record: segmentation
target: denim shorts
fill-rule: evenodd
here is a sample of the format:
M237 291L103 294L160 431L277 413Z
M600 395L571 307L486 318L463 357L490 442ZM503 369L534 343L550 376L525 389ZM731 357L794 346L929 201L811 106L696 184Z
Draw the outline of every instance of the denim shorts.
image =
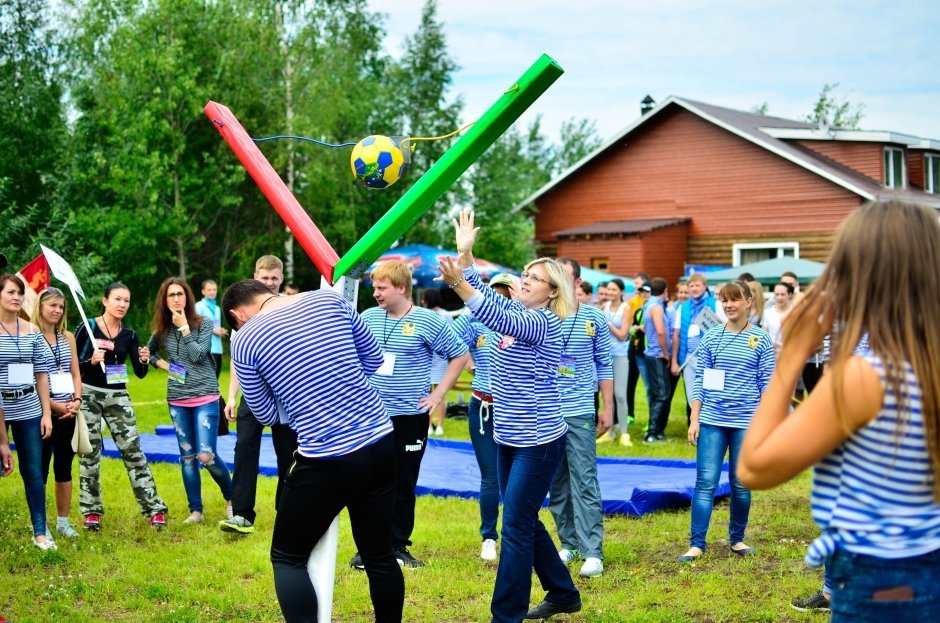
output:
M900 559L887 559L851 553L840 547L829 561L832 579L832 623L865 622L940 621L940 549L920 556Z

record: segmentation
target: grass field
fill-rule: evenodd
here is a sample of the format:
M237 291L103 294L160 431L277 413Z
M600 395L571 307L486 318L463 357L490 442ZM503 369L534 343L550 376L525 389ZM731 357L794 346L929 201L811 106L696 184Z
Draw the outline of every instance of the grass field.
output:
M102 489L106 510L100 533L84 533L74 542L58 538L58 552L41 552L33 547L21 478L16 473L0 483L0 614L14 622L219 622L280 620L268 555L273 518L274 478L259 478L256 533L242 538L223 534L215 527L225 508L212 479L203 478L207 523L186 527L180 522L188 515L179 465L152 464L159 492L171 509L168 528L157 534L139 514L121 462L104 459ZM638 519L611 517L605 518L605 574L589 581L575 577L585 606L581 613L552 619L591 622L718 622L822 620L818 615L796 613L787 605L791 598L816 591L822 576L805 568L802 560L807 544L816 534L808 509L809 478L807 474L774 492L754 492L747 541L759 554L744 560L727 553L728 504L716 505L706 556L694 565L680 566L673 560L687 549L689 509L658 513ZM476 501L422 497L418 499L413 554L430 564L424 569L406 572L405 620L431 623L489 621L489 602L497 566L479 560L478 509ZM341 524L333 621L372 621L366 576L345 566L355 548L345 518ZM666 443L627 449L611 443L599 446L602 455L694 457L694 449L684 442L685 418L681 387L675 399ZM164 400L165 375L155 374L130 384L141 430L147 432L170 420ZM446 437L468 439L466 421L447 421ZM639 390L638 422L632 428L635 443L647 415ZM55 507L50 482L46 504L54 525ZM534 580L532 604L544 596ZM543 511L542 521L554 533L551 515ZM80 521L75 495L72 523ZM77 460L73 472L77 489Z

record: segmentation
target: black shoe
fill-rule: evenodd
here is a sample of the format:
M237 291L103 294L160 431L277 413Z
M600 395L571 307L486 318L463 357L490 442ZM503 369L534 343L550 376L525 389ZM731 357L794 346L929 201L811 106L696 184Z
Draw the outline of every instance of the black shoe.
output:
M405 547L401 547L396 549L394 553L399 565L404 568L415 569L426 566L425 563L413 557Z
M545 599L535 607L529 610L524 619L528 620L537 619L546 619L556 614L563 613L576 613L582 609L582 605L580 600L568 605L557 604Z
M652 434L650 434L645 437L644 442L645 443L655 443L658 441L656 436Z
M364 570L365 568L364 564L361 557L357 551L351 559L349 565L352 568L360 570Z
M666 435L663 433L659 433L655 436L658 441L662 441L666 440Z
M791 602L791 607L798 611L805 612L830 612L830 600L826 598L822 591L817 591L815 594L807 598L800 599L796 599Z

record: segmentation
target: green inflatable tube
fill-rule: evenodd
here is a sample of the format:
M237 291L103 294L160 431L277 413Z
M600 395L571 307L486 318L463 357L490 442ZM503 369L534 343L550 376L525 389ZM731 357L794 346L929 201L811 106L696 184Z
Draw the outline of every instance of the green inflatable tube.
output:
M358 279L394 242L426 212L433 204L560 76L564 70L551 58L544 54L484 114L390 209L337 263L333 275L334 281L342 276Z

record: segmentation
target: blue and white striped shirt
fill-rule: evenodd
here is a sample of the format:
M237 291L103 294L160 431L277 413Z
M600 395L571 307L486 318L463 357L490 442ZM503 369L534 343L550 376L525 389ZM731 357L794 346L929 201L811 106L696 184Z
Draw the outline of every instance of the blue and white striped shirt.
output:
M376 442L393 430L379 393L369 384L368 379L383 363L382 352L375 338L349 304L332 290L323 289L307 294L290 306L255 316L242 327L232 341L232 359L245 399L255 417L266 426L279 421L279 404L286 411L289 425L297 434L300 455L313 458L325 458L345 455Z
M597 309L586 305L579 305L576 314L568 317L561 326L563 357L558 372L558 389L562 403L562 412L565 417L592 416L596 413L594 401L598 380L613 380L610 332L604 313ZM570 367L568 357L573 357L574 371Z
M37 328L31 326L32 333L23 333L8 335L5 331L0 333L0 391L13 391L27 388L35 384L34 376L29 384L11 384L8 377L9 365L19 363L32 364L34 373L48 373L53 365L43 338ZM42 415L42 407L38 393L34 391L30 394L16 399L7 399L3 400L4 418L7 422L31 419Z
M418 405L418 401L430 393L430 374L432 354L437 353L449 360L460 356L467 352L467 347L459 340L449 324L437 312L419 307L414 307L400 319L389 318L384 308L376 307L365 310L362 314L362 320L376 338L383 352L393 354L395 358L393 372L389 375L374 375L368 380L379 392L390 416L414 415L422 412Z
M699 416L700 423L733 428L747 428L762 396L768 385L775 366L775 353L772 340L766 332L754 325L740 333L729 332L723 324L712 328L703 336L697 351L698 360L691 400L701 400L702 404ZM703 389L704 375L708 368L724 372L724 389Z
M651 299L645 304L643 313L646 344L644 352L644 356L655 358L667 354L671 356L671 352L673 337L673 329L672 322L674 317L666 308L665 302L657 297ZM663 312L662 317L667 347L667 351L665 354L660 346L654 322L652 318L651 309L657 305L661 306Z
M878 373L884 389L882 410L867 425L851 434L844 442L816 466L811 501L813 518L824 534L811 545L806 557L808 563L816 567L839 546L853 553L889 559L913 557L940 549L940 505L933 496L934 475L928 448L922 410L922 389L910 365L906 363L901 382L902 398L896 395L891 384L887 382L884 363L875 355L868 351L863 357Z
M459 339L468 346L475 365L474 376L471 386L473 390L487 394L491 394L490 368L493 351L502 338L499 334L489 329L468 312L457 317L453 323L452 327Z
M491 387L494 398L494 439L498 444L516 447L527 447L549 443L563 436L568 430L561 413L557 379L563 341L560 318L546 308L528 310L520 303L504 298L483 283L475 269L471 267L463 271L464 277L477 291L466 304L483 324L504 336L493 353L491 372Z

